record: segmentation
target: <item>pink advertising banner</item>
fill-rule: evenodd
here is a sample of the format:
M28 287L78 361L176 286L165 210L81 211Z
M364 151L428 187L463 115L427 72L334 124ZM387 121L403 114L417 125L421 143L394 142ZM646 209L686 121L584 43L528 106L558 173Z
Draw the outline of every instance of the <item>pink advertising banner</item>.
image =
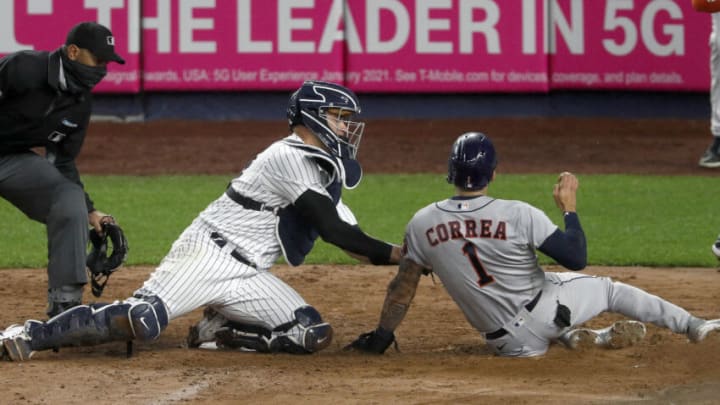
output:
M548 51L552 55L551 84L552 89L615 89L638 90L708 90L710 85L709 68L709 35L711 27L711 15L694 11L689 0L612 0L608 1L566 1L552 2L550 23L555 34L548 43Z
M295 0L171 1L143 1L144 88L148 90L184 90L207 89L228 90L237 89L260 90L295 89L303 80L316 79L343 82L344 60L342 42L334 40L339 31L325 25L328 19L336 24L342 20L342 1L318 0ZM331 28L330 38L323 32Z
M98 92L237 90L291 90L307 78L341 82L360 92L545 92L555 89L705 90L709 89L708 46L710 16L693 11L689 0L91 0L0 0L0 55L23 49L55 49L62 44L69 27L82 20L95 20L111 28L116 38L117 51L129 62L125 65L110 64L108 77L97 87Z
M139 68L140 64L138 28L139 11L133 14L138 8L138 0L123 1L73 0L1 0L0 5L0 55L27 49L52 51L64 44L68 31L77 23L83 21L96 21L110 28L115 38L116 52L125 59L126 65L121 65L113 63L108 66L108 75L95 89L99 92L138 92L140 88ZM130 18L134 14L134 21Z
M540 50L541 14L538 9L539 1L498 0L494 1L383 1L350 3L346 20L346 42L348 46L347 83L359 90L380 91L425 92L432 91L455 92L492 91L498 92L517 91L545 91L549 90L548 75L548 56Z

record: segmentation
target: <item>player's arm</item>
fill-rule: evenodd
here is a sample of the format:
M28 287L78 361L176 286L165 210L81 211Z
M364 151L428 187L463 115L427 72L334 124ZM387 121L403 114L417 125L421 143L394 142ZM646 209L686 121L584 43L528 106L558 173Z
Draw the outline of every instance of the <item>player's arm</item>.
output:
M399 262L402 257L401 247L397 245L391 244L392 248L390 259L390 264L395 264L399 263ZM372 263L370 259L366 256L356 254L347 250L344 250L346 254L355 259L362 262L367 263Z
M720 1L716 0L692 0L692 4L693 8L697 11L702 12L712 13L720 11Z
M569 172L564 172L559 175L558 182L554 185L553 196L557 206L563 213L565 228L564 232L558 229L547 238L538 249L552 258L565 267L572 270L582 270L587 264L587 249L585 236L576 211L576 192L579 186L577 178Z
M399 262L400 254L399 247L371 237L358 228L343 221L339 216L335 206L331 199L324 195L312 190L306 190L294 203L295 207L299 210L307 222L315 227L324 241L330 243L356 255L367 257L372 264L379 265L395 264Z
M410 259L404 259L400 261L398 272L395 277L388 286L386 296L380 318L378 329L391 333L397 328L404 318L415 295L420 278L425 273L425 269Z
M559 264L571 270L582 270L587 265L587 251L585 235L576 212L566 212L564 215L565 231L558 229L547 238L538 249L545 254L552 258Z
M420 276L427 273L426 269L407 258L403 258L400 263L398 273L390 283L388 287L378 327L373 331L362 334L354 341L344 349L347 350L354 350L368 353L381 354L395 341L394 331L403 320L415 295L419 282Z

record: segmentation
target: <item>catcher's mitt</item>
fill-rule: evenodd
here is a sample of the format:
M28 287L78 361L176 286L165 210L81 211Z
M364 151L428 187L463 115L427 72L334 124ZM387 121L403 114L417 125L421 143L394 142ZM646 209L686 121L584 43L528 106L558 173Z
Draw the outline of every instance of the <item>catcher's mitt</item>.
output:
M120 226L114 223L106 223L102 225L103 231L101 235L92 228L89 233L90 249L87 258L86 263L91 281L92 292L95 297L100 297L111 274L120 268L127 256L128 252L128 243L123 231ZM108 255L108 239L112 245L112 253Z
M355 340L344 348L344 350L353 351L358 351L377 354L383 354L394 341L397 349L397 342L396 344L394 333L379 327L376 330L362 334Z

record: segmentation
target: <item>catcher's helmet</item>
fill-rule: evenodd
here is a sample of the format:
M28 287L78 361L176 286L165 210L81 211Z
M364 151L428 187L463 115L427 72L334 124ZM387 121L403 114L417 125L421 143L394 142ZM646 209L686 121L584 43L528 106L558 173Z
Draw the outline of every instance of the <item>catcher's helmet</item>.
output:
M466 190L479 190L487 186L492 179L497 163L496 153L493 144L487 136L479 132L469 132L460 135L454 143L451 152L448 162L448 173L447 182Z
M357 96L348 88L337 84L319 81L307 81L290 97L287 112L290 129L296 125L302 125L310 129L329 150L335 156L345 159L356 159L357 152L364 128L364 123L354 121L355 116L361 112L361 110ZM340 113L333 117L335 122L341 125L333 125L328 122L328 109L338 109Z

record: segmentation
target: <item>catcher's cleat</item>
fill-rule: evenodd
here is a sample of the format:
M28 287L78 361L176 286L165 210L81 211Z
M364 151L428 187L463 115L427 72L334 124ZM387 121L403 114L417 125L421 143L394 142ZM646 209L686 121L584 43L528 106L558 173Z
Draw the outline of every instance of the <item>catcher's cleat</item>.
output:
M560 341L569 348L582 350L597 346L605 348L618 349L635 345L643 339L646 333L646 326L641 322L629 320L615 322L612 326L597 330L585 328L572 329L560 337Z
M694 343L697 343L705 339L710 332L716 331L720 331L720 319L706 320L699 318L692 318L689 323L688 330L687 334L690 341Z
M216 339L216 333L223 330L226 330L227 319L209 306L203 312L203 318L195 325L190 327L186 340L189 348L198 348L202 344L208 342L214 342Z
M34 353L30 345L30 338L26 332L24 326L15 324L4 330L0 335L0 342L2 343L3 353L3 357L7 358L11 361L25 361L30 359Z

